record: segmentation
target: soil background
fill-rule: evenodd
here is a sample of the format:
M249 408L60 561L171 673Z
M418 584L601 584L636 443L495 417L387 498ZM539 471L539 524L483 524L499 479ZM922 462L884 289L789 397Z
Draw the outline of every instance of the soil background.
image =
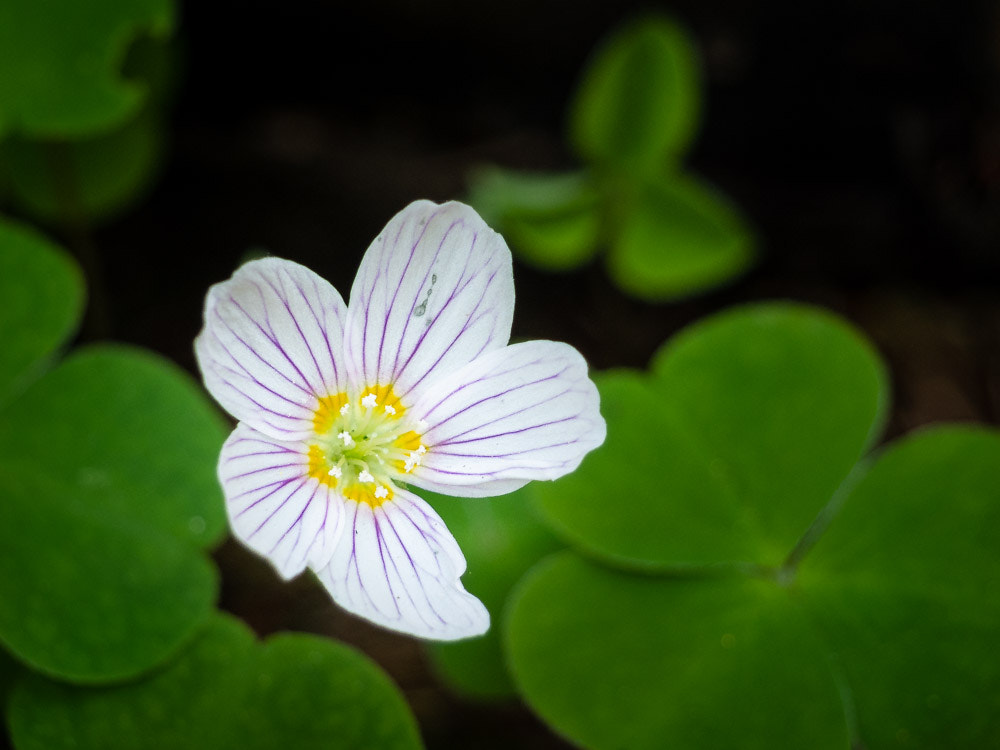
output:
M1000 5L986 1L957 3L823 0L758 2L680 0L671 4L435 0L350 3L295 0L187 1L180 5L180 70L167 162L154 190L133 212L98 231L100 304L106 309L111 337L155 349L194 371L193 346L207 287L229 276L248 251L260 249L307 264L347 294L363 250L391 216L413 199L461 199L469 171L481 163L540 170L574 166L564 135L566 107L590 51L619 22L651 9L666 11L690 28L703 56L705 75L704 123L686 165L727 193L755 225L763 258L751 273L723 290L675 305L648 305L631 300L608 283L599 262L576 273L550 276L516 263L515 337L565 340L580 349L594 367L645 366L655 349L678 328L715 311L750 300L786 298L826 305L853 321L873 339L892 368L895 394L888 437L940 419L998 422L1000 401ZM356 645L380 663L400 685L415 712L429 748L557 748L565 745L519 705L473 705L449 694L432 675L418 643L368 626L334 607L319 587L305 577L283 585L264 563L230 541L216 555L223 572L223 604L264 634L287 629L321 632Z

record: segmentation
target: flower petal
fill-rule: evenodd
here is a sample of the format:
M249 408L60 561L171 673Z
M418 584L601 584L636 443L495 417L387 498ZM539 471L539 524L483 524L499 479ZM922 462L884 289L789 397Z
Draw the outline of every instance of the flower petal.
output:
M587 374L587 366L581 355L570 345L548 341L533 341L509 346L481 357L439 383L412 407L412 415L429 423L422 439L428 450L412 474L414 484L451 495L478 496L508 492L533 479L555 479L575 469L586 453L603 443L607 429L599 411L599 394Z
M435 378L459 368L484 353L505 346L509 339L514 300L511 254L502 237L490 229L470 207L455 202L437 205L428 201L416 201L395 216L368 249L351 290L346 341L355 386L393 385L395 395L410 404Z
M347 309L339 293L328 283L307 268L287 260L268 258L244 264L229 280L212 286L206 298L204 326L195 343L197 357L207 389L231 415L272 437L285 440L303 439L313 432L313 418L321 398L344 390L347 381L343 356L343 327Z
M230 524L235 536L248 547L267 558L285 579L293 578L307 566L313 568L323 567L330 559L340 536L343 522L343 504L336 492L327 485L308 475L309 459L304 445L273 440L241 422L222 447L218 471L225 495Z
M330 563L316 573L336 603L347 610L386 628L429 639L453 640L483 634L489 628L489 613L479 600L464 590L459 579L465 568L465 559L453 537L436 513L423 500L405 490L397 489L392 499L376 507L366 503L346 502L345 532Z

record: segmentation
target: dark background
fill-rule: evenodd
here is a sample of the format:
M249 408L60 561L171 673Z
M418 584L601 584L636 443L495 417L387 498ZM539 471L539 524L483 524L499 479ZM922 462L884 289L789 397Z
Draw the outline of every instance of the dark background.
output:
M705 118L687 165L729 194L756 227L763 258L754 271L728 288L681 304L652 306L626 298L606 281L599 262L575 274L546 275L517 264L516 337L564 339L582 350L594 367L644 366L661 341L688 322L740 301L785 297L827 305L855 322L877 343L894 372L895 407L890 436L941 419L999 420L1000 386L1000 8L989 2L699 2L687 0L663 7L690 28L702 51L705 73ZM650 4L447 0L352 3L286 0L181 3L179 77L168 160L158 186L134 212L95 233L100 269L93 282L112 337L152 348L194 370L192 344L206 287L227 277L248 251L259 248L306 263L347 295L361 254L388 218L414 198L461 198L470 168L482 163L555 170L574 165L564 137L564 111L593 46L622 20L653 8ZM295 628L326 633L359 646L386 668L405 692L430 747L559 747L561 743L520 707L471 706L449 695L432 677L418 645L344 615L309 579L282 585L265 564L230 542L217 554L224 576L223 603L263 633Z

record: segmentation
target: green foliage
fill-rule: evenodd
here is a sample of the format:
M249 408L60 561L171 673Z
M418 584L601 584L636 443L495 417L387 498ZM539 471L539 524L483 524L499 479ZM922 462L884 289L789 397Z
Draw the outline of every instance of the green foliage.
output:
M80 350L45 373L55 349L77 323L80 310L79 272L68 258L25 231L0 225L0 267L12 270L8 278L20 285L15 294L0 296L0 321L9 326L18 354L2 362L8 382L25 382L24 373L31 373L31 385L11 392L0 407L0 502L5 512L0 528L0 601L0 641L18 661L49 675L75 682L107 682L136 676L164 662L190 640L211 612L217 589L216 573L201 549L217 542L224 530L222 503L213 468L226 429L215 411L188 377L158 357L127 348L97 347ZM42 305L61 294L50 310Z
M132 43L122 67L132 85L143 87L142 104L128 117L94 131L84 131L69 137L42 136L36 133L12 133L4 140L0 137L0 171L12 203L25 213L45 223L78 226L113 218L132 206L144 196L159 172L165 149L166 136L164 122L168 106L172 97L174 49L166 38L141 37Z
M74 138L96 134L122 124L139 111L146 90L142 84L122 78L122 68L129 45L140 33L164 37L173 27L173 3L169 0L93 0L84 4L73 0L50 0L40 3L30 0L6 0L0 6L0 137L11 132L38 138Z
M33 230L0 218L0 330L3 336L3 344L0 348L0 408L34 376L50 355L64 343L76 328L81 314L84 294L83 279L78 269L61 250Z
M433 666L452 689L466 696L482 699L502 698L514 695L515 691L506 667L500 644L499 625L504 604L512 587L529 567L545 555L561 546L536 516L533 506L533 486L529 485L513 493L495 498L474 499L449 497L422 491L421 495L436 509L458 541L466 556L468 568L462 580L469 591L480 598L490 612L492 621L491 629L482 637L458 642L429 644L428 648Z
M130 678L165 661L193 636L213 607L217 585L215 570L206 558L192 547L152 527L134 524L78 500L68 482L0 466L0 498L4 505L4 523L0 525L0 600L0 642L17 658L33 669L73 682L103 682ZM43 471L58 476L58 461L52 455Z
M543 510L551 524L588 553L630 567L670 569L724 563L780 564L879 432L887 399L887 379L877 355L859 334L833 316L805 306L779 303L736 309L699 322L674 338L655 356L651 375L625 371L602 374L597 379L609 432L605 445L586 458L580 469L555 483L539 484L536 490ZM626 485L624 512L608 513L608 497L621 497Z
M345 646L319 637L301 634L285 634L271 638L258 653L243 723L243 733L235 732L240 741L234 747L249 750L266 750L283 746L320 750L335 745L342 748L402 750L422 747L416 725L404 700L390 680L367 658Z
M754 240L751 232L734 208L721 196L698 180L685 175L672 175L652 180L641 187L638 198L626 210L618 233L611 244L607 261L610 276L622 290L639 298L655 301L678 299L716 287L743 273L753 261Z
M655 174L666 160L684 153L696 131L700 109L699 60L695 47L685 30L670 20L653 15L617 30L595 54L584 74L571 109L570 126L572 143L581 159L598 164L607 164L634 174Z
M72 748L110 750L141 747L153 750L183 748L214 750L287 747L302 748L420 748L415 723L397 689L372 662L347 647L313 636L285 633L258 644L246 627L232 618L219 614L210 619L202 635L175 661L143 682L103 688L76 688L33 676L19 684L12 698L9 719L14 744L20 750Z
M3 709L7 702L8 695L13 685L19 678L21 673L21 669L20 665L2 650L0 650L0 709Z
M469 200L493 226L501 230L520 259L547 271L564 271L580 267L604 249L610 277L625 292L652 302L675 300L717 287L744 272L753 263L754 237L736 209L715 192L682 171L681 160L696 131L700 107L699 66L694 44L677 24L658 16L651 16L628 25L611 36L597 52L584 72L570 112L570 136L578 156L588 165L586 170L561 174L528 174L498 169L481 170L471 181Z
M598 378L609 439L570 476L535 487L540 505L553 527L575 548L539 565L516 587L507 603L503 644L516 686L529 705L558 732L589 748L753 747L980 748L1000 743L1000 667L992 645L1000 615L994 588L1000 577L1000 433L975 426L936 427L902 439L873 457L867 454L882 428L888 396L885 369L869 344L846 324L826 313L792 304L768 304L722 313L679 334L656 355L650 375L619 371Z
M97 222L112 217L135 203L144 195L159 167L164 146L162 127L157 116L148 110L142 110L137 116L112 130L97 135L66 142L38 141L14 135L0 146L0 160L6 168L10 192L20 207L41 221L55 223L67 219L67 212L75 211Z
M0 466L16 467L23 475L45 474L61 484L63 494L105 518L115 516L162 530L198 547L212 547L224 536L226 524L214 466L218 451L228 432L224 422L207 403L200 389L178 367L155 355L128 347L103 345L79 349L47 374L6 409L0 429Z
M629 576L588 563L572 553L562 553L535 569L514 597L507 636L512 666L524 697L557 731L586 748L743 748L764 750L777 747L841 750L849 746L836 686L831 679L821 640L792 599L772 583L740 577L683 580Z
M845 505L804 560L798 578L802 596L834 650L853 693L860 738L871 748L979 748L1000 746L1000 665L995 648L1000 612L996 589L1000 576L1000 433L969 425L937 427L918 432L890 446L847 498Z

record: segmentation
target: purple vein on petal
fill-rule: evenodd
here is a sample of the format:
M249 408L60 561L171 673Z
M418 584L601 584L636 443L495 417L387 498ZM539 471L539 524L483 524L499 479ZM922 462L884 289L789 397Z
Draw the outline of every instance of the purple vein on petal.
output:
M431 366L427 368L418 380L410 386L409 390L417 388L430 373L434 371L443 359L472 327L492 310L491 307L479 314L480 308L487 297L484 293L477 301L475 306L464 322L460 330ZM395 374L398 379L406 370L422 346L428 335L437 335L431 333L435 326L446 314L448 308L479 276L478 272L467 279L462 287L452 291L434 319L421 334L407 360ZM497 274L495 270L487 283L487 290ZM487 345L492 341L492 333L487 340Z
M423 225L418 236L411 246L409 254L387 308L384 313L386 323L382 327L376 363L374 377L378 377L381 371L382 358L389 321L408 271L415 258L416 252L431 224L433 219L429 218ZM416 306L416 300L425 284L440 250L440 244L417 291L417 295L414 299L413 305ZM406 331L412 313L411 307L411 314L407 315L403 330L398 338L401 343L405 338ZM388 278L388 268L391 254L386 252L383 256L386 274L385 278ZM398 363L398 348L396 356ZM400 235L397 234L397 242Z
M455 220L449 225L441 239L419 285L416 288L416 293L410 303L410 309L406 317L402 333L399 338L403 342L424 288L427 284L448 237L459 223L465 225L459 220ZM414 348L403 367L399 368L399 359L402 348L397 348L393 365L392 379L397 379L416 352L420 347L427 332L426 330L419 338ZM465 276L468 266L470 256L466 256L466 263L456 283L460 283ZM423 239L423 232L421 237L411 250L411 258L416 249L416 245ZM393 299L402 287L402 278L398 285ZM436 321L436 317L430 321L428 329L433 326ZM454 295L454 290L450 293L449 302ZM430 221L424 227L425 232Z
M452 413L443 419L434 422L431 430L437 430L455 418L476 407L493 400L532 386L541 384L552 380L559 379L565 370L558 373L526 383L517 385L500 392L488 395ZM569 393L574 392L574 388L569 388L555 395L547 395L540 400L485 422L478 423L473 427L450 436L446 442L480 428L536 408L541 405L559 398ZM485 382L492 378L487 378L475 382Z
M284 373L269 362L250 344L233 329L221 316L216 310L215 313L222 325L226 327L236 340L240 343L254 356L263 364L267 366L288 383L294 387L309 395L314 395L309 390L290 378ZM238 359L230 352L228 352L228 348L220 339L219 342L227 351L232 359L238 363ZM288 356L283 349L272 341L271 343L288 359ZM248 314L240 308L243 315ZM265 332L263 335L270 340ZM261 327L250 319L259 328Z
M306 477L297 475L281 482L277 487L256 499L246 507L232 517L239 518L262 502L268 499L274 495L289 484L298 481L300 484L289 493L289 497L300 487L304 485L306 481Z
M383 571L385 575L385 581L390 595L389 598L395 609L397 618L402 618L402 613L396 600L395 592L388 574L388 567L386 563L386 554L389 553L389 559L394 561L391 554L388 551L388 546L383 537L382 530L379 523L377 512L378 509L372 508L372 517L378 549Z
M252 322L280 353L302 380L303 383L313 389L314 396L316 388L308 379L282 345L277 335L271 322L264 291L257 282L251 281L261 299L263 309L264 321L270 334L264 331L263 327L246 313L240 305L233 300L237 307Z
M396 538L415 576L430 610L442 624L448 624L434 606L433 601L426 589L419 567L404 543L398 530L388 513L383 513L386 521ZM407 590L407 595L421 619L429 626L433 626L423 615L421 609ZM405 513L401 507L397 506L398 510L421 535L426 540L422 532ZM430 571L431 575L436 578L444 573L440 569L436 575ZM397 568L397 573L402 583L402 577ZM394 568L396 565L395 558L393 560ZM403 586L404 590L408 587Z
M525 430L561 422L576 420L583 412L561 418L553 422L545 422L491 435L483 435L463 440L456 439L519 415L533 410L568 393L572 393L574 389L569 389L552 398L546 397L541 400L495 418L481 423L462 431L449 436L435 445L447 445L464 443L504 436L510 434L518 434Z
M340 383L340 374L336 359L331 347L329 333L323 319L315 309L305 290L296 283L294 285L298 291L300 296L312 315L320 331L328 353L333 370L333 374L336 382ZM340 317L340 312L335 306L331 311L334 317L343 329L343 322ZM321 297L318 284L314 278L312 281L313 290L318 301ZM320 302L320 312L322 312L322 305Z
M310 356L317 373L318 379L318 385L321 389L326 380L321 367L317 359L309 341L302 329L297 317L293 312L286 296L288 296L283 283L280 291L270 279L265 279L266 283L275 293L294 325L297 332Z
M306 501L299 514L286 530L273 545L269 554L273 554L274 551L291 531L293 529L297 529L298 536L292 547L293 551L298 545L298 543L301 538L301 522L316 496L321 486L317 483L313 488L309 498ZM257 530L258 531L285 505L298 490L298 488L289 494L278 508L261 525Z
M462 391L466 389L481 383L485 383L494 378L503 378L511 373L520 371L526 368L539 364L542 360L539 359L529 363L514 365L508 369L497 372L492 372L483 377L461 383L459 386L444 395L429 409L422 411L423 418L426 419L443 404Z

